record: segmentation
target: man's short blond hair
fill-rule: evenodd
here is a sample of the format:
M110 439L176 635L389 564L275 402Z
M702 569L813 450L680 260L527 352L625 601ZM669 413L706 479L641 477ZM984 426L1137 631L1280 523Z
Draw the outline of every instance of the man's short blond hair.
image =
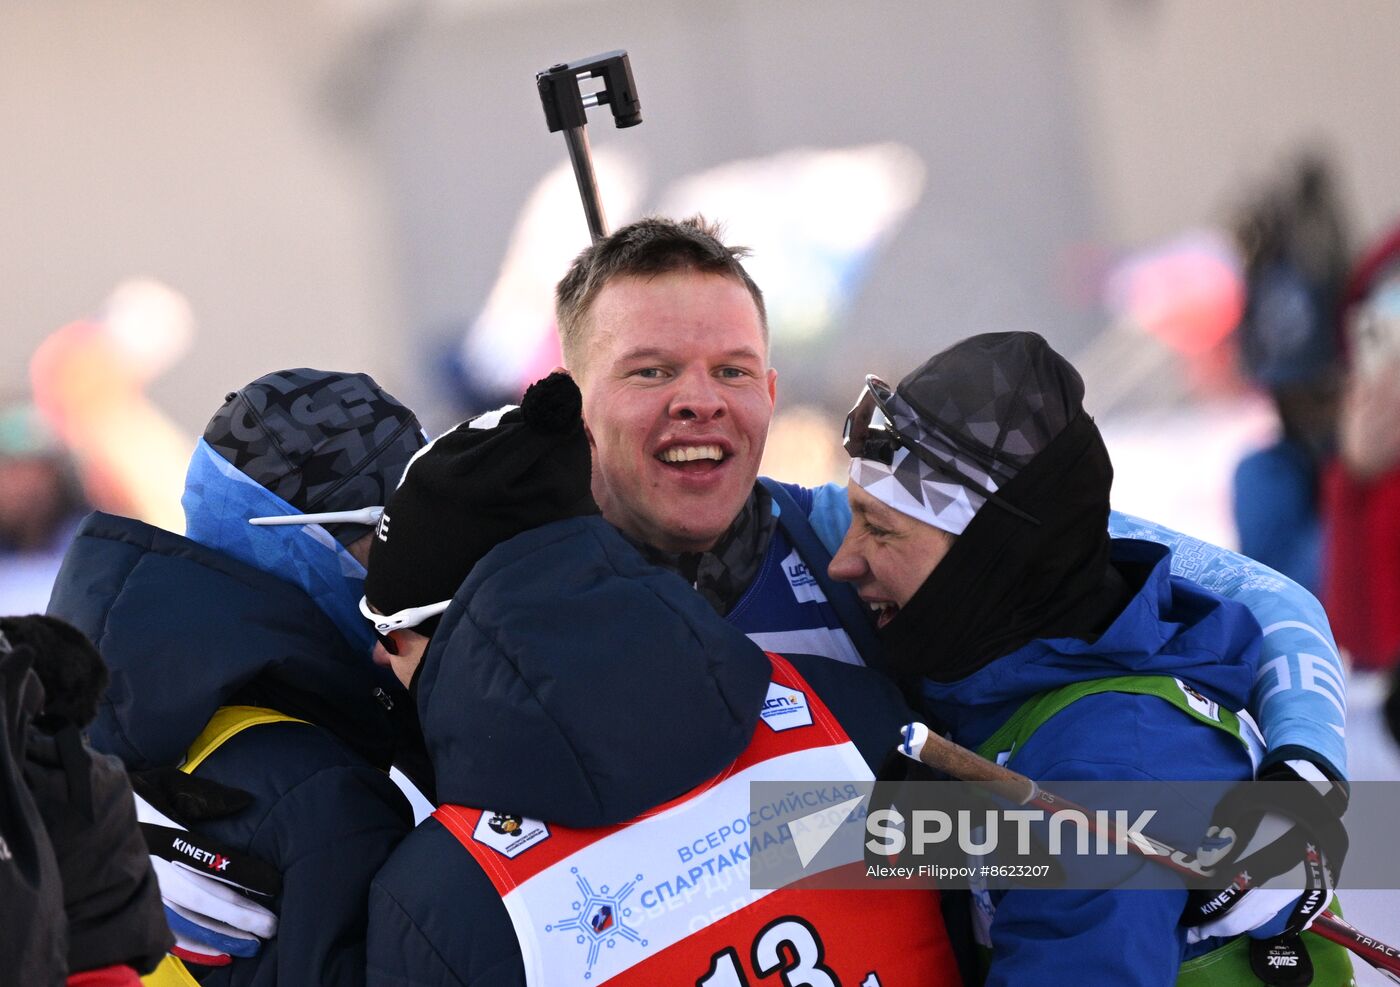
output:
M650 216L621 228L581 252L556 288L556 316L564 364L577 373L586 347L589 309L602 288L618 277L650 277L670 272L689 270L732 278L746 287L757 309L765 348L769 342L766 311L762 293L740 261L750 253L746 247L724 245L720 227L699 215L681 220Z

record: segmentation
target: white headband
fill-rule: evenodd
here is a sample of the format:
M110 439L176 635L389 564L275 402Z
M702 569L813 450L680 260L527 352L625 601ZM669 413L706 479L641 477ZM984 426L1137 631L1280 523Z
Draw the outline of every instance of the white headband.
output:
M906 448L896 448L890 466L874 460L859 458L852 458L849 475L851 480L876 499L903 514L956 536L961 535L986 500L979 492L942 478ZM989 492L996 493L995 483L988 477L986 482Z

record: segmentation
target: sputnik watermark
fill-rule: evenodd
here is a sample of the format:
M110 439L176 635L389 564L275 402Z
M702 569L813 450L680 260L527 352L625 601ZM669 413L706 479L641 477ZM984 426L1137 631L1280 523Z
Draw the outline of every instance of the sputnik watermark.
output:
M974 858L997 853L1004 823L1015 828L1015 853L1024 857L1032 852L1032 824L1044 824L1048 830L1048 851L1053 857L1063 853L1067 826L1076 855L1126 855L1133 851L1149 855L1170 854L1170 849L1141 832L1158 813L1155 809L1142 810L1131 821L1127 810L1096 810L1091 817L1079 810L1058 810L1049 813L1039 809L988 809L976 814L971 810L958 810L952 813L936 809L915 809L907 820L897 809L887 808L868 813L865 827L871 837L864 845L870 852L883 856L898 856L908 848L920 856L933 847L955 841L959 850Z
M1051 803L1021 804L983 786L951 781L860 782L807 780L753 782L743 830L752 858L751 887L770 890L805 880L824 887L881 888L986 886L994 890L1014 887L1192 889L1228 897L1236 872L1230 863L1241 837L1215 809L1237 782L1056 782ZM1357 782L1345 820L1351 846L1349 857L1366 865L1347 868L1344 888L1400 888L1400 854L1394 854L1394 819L1400 816L1400 784ZM1258 782L1275 805L1300 805L1294 816L1301 818L1309 806L1301 783ZM1270 878L1270 887L1312 891L1305 867Z

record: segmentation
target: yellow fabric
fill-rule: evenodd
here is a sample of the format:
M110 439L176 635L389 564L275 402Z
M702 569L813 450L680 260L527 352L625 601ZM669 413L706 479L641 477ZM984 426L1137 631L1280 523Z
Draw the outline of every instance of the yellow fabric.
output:
M144 987L199 987L198 983L188 971L181 961L168 953L154 972L140 979Z
M252 726L275 722L306 722L267 708L248 706L229 706L219 708L191 746L180 770L186 773L193 773L210 754L233 736Z
M250 706L230 706L219 708L192 744L179 770L191 775L209 755L235 735L253 726L276 722L307 722L270 709ZM167 954L154 972L140 979L144 987L199 987L198 981L191 975L183 962L175 956Z

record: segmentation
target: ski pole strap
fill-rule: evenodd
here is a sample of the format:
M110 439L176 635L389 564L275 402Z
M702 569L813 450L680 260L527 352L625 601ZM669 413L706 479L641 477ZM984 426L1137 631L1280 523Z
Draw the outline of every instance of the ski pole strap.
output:
M1244 933L1207 952L1182 962L1178 972L1176 987L1222 987L1256 985L1262 983L1251 962L1251 951L1264 947L1268 941L1253 939ZM1277 972L1284 975L1304 966L1311 967L1311 987L1348 987L1355 983L1350 953L1344 947L1306 930L1292 945L1296 952L1293 965L1281 966ZM1340 912L1339 903L1334 901L1333 908Z
M1022 746L1050 718L1084 696L1113 692L1157 696L1199 722L1227 732L1249 750L1238 716L1174 677L1165 675L1112 677L1075 683L1045 692L1029 699L991 736L978 747L977 752L983 758L1000 763ZM1181 963L1175 987L1215 987L1219 985L1245 985L1261 983L1251 965L1250 953L1252 938L1242 934L1214 949ZM1310 931L1302 933L1301 944L1314 970L1313 987L1344 987L1352 982L1352 966L1345 948ZM990 961L990 949L983 948L983 962Z
M782 484L768 477L759 477L758 481L770 495L777 510L777 522L807 565L809 574L813 576L865 664L878 668L883 667L883 651L874 628L853 588L848 584L834 582L827 573L832 556L812 527L805 512Z
M1238 716L1174 677L1165 675L1113 676L1074 683L1038 694L1022 704L1002 726L977 748L977 753L985 759L1004 763L1005 757L1023 745L1037 729L1057 713L1084 696L1110 692L1158 696L1199 722L1222 730L1233 736L1248 750Z

